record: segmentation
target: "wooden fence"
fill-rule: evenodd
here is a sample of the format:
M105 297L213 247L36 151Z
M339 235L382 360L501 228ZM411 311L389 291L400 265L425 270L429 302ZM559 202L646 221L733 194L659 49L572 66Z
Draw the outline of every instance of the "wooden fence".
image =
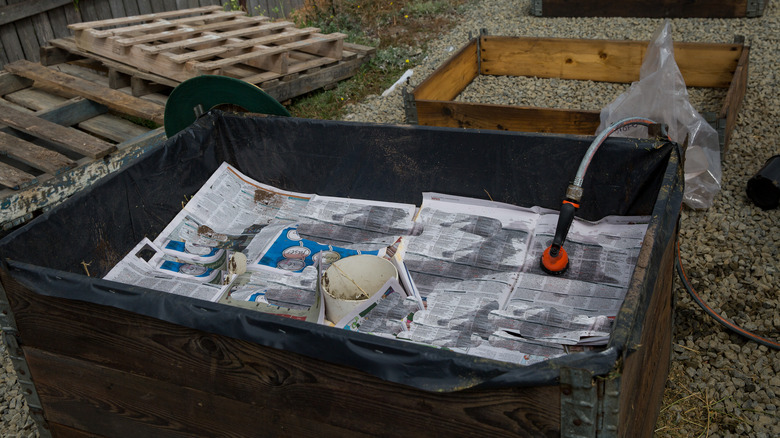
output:
M0 67L17 60L24 59L37 62L40 58L40 47L46 45L46 41L73 35L67 26L74 23L161 12L203 6L226 4L230 0L77 0L0 0ZM236 4L243 4L250 15L264 15L274 18L280 18L303 5L304 0L237 0Z

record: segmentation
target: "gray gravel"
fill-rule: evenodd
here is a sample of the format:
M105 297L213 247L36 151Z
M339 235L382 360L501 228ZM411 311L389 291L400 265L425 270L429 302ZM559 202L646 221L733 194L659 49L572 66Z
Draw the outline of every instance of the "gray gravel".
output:
M734 35L746 36L751 47L748 88L727 153L723 157L723 186L712 207L705 211L683 210L680 237L683 264L695 289L712 308L748 329L776 341L780 338L780 252L780 210L764 211L752 204L745 194L745 184L770 157L780 152L780 5L770 1L762 17L751 19L672 19L674 41L733 43ZM780 352L733 335L704 314L675 279L675 335L672 362L662 417L657 426L656 436L739 436L780 437ZM427 58L412 66L414 73L408 84L411 91L468 40L468 35L485 27L490 35L639 40L648 40L663 20L630 18L540 18L529 15L529 1L481 0L466 11L458 27L428 44ZM626 85L550 79L479 76L456 100L472 102L592 110L601 109L626 89ZM352 107L345 120L386 123L404 123L403 101L399 89L386 97L373 96ZM717 111L725 98L725 90L689 89L691 103L701 112Z
M778 3L769 1L763 17L751 19L672 19L674 40L678 41L730 43L735 35L747 36L751 46L749 85L727 155L723 157L723 185L713 207L705 211L683 210L681 226L681 257L694 287L715 310L759 333L777 340L780 329L780 266L778 254L780 210L764 211L754 206L745 196L745 184L772 155L780 153L780 15ZM659 422L657 436L780 436L780 400L780 353L729 333L698 309L676 280L675 340L664 416L671 419L670 425ZM427 56L414 58L410 89L417 85L467 41L469 33L485 27L490 35L647 40L662 21L657 19L617 18L542 18L529 16L529 0L481 0L466 9L457 28L428 43ZM480 78L458 98L473 102L598 110L626 89L624 85L528 78ZM0 413L2 437L38 437L4 348L0 347L4 361L0 367ZM352 106L346 120L385 123L405 123L400 89L386 97L372 96ZM691 102L701 111L716 111L724 97L723 91L691 90ZM684 401L702 400L693 421Z

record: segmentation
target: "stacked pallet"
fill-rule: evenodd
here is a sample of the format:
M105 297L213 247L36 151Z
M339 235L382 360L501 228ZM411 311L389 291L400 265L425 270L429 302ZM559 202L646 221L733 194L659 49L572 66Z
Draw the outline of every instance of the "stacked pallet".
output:
M131 77L145 76L147 80L170 86L202 74L225 75L258 85L280 101L323 87L353 75L374 49L344 42L346 35L339 33L321 34L317 28L296 28L294 24L286 21L274 22L263 16L248 16L240 11L225 11L219 6L205 7L74 24L69 26L74 32L74 39L65 38L50 41L51 45L66 52L102 61L112 70ZM296 85L292 83L303 77Z

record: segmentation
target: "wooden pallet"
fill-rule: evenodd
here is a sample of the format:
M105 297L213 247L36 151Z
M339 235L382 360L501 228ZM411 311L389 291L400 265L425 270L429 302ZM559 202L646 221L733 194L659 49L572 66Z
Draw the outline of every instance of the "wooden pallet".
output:
M73 24L68 26L73 30L77 47L86 52L133 66L144 72L153 72L158 75L179 82L203 74L215 74L231 76L255 84L262 83L288 75L335 63L342 59L345 35L340 33L321 35L316 27L299 29L289 22L270 22L263 16L250 17L239 11L224 11L219 5L168 12Z
M162 123L163 107L160 103L134 97L125 92L113 90L102 84L27 61L19 61L6 65L6 72L0 72L0 228L6 230L28 220L150 150L164 139L164 130L140 126L120 116L125 114Z
M241 79L259 86L267 93L281 102L321 88L334 87L337 82L354 76L362 64L370 59L376 48L344 42L341 60L331 64L319 66L310 66L303 70L286 74L267 72ZM73 38L61 38L48 41L49 45L41 48L41 63L45 65L59 65L65 62L80 62L86 59L100 63L100 69L107 71L110 88L122 88L130 86L133 96L143 96L151 92L167 92L162 90L173 88L178 85L180 81L163 76L155 72L143 71L139 68L80 49ZM306 56L311 59L317 59L315 55L299 53L294 55L300 57Z

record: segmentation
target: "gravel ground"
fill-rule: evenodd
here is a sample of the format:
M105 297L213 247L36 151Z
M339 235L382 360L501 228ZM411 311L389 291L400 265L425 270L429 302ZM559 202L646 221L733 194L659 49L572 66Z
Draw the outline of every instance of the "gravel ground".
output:
M682 261L693 286L710 306L747 329L773 339L780 339L780 262L780 210L763 211L751 203L745 193L745 184L771 156L780 153L780 118L780 8L777 2L769 2L762 17L751 19L672 19L674 41L732 43L735 35L745 36L751 47L748 87L728 151L722 158L723 172L722 189L711 208L705 211L683 210L680 237ZM661 416L657 426L656 436L741 436L780 437L780 399L780 351L772 350L728 332L701 311L675 279L675 327L672 363ZM468 10L457 28L429 44L428 56L416 66L409 84L410 91L467 42L469 33L484 28L492 35L631 40L649 40L662 19L617 18L540 18L529 15L529 1L481 0ZM599 110L625 90L627 85L548 79L479 76L457 99L464 101L510 105ZM352 107L346 120L387 123L405 123L401 93L397 90L386 97L373 96ZM725 97L724 90L689 89L691 103L701 112L718 110Z
M723 158L723 184L713 207L705 211L683 210L680 235L682 260L694 287L713 308L748 329L777 340L780 329L779 262L780 210L764 211L753 205L745 196L745 184L771 156L780 153L780 67L780 14L777 2L769 2L762 17L752 19L672 19L674 41L732 43L734 35L745 35L751 46L749 84L727 154ZM671 370L656 436L780 436L780 400L780 353L727 332L699 309L676 280L675 336ZM508 0L480 0L467 8L458 27L429 43L426 57L415 65L409 88L416 86L467 41L469 32L477 33L483 27L492 35L647 40L662 21L657 19L619 18L542 18L529 16L530 1ZM517 79L480 77L459 98L463 100L487 103L582 109L600 109L627 88L623 85L526 78ZM4 363L0 367L0 437L38 437L5 350L2 346ZM346 120L385 123L404 123L404 110L399 89L386 97L372 96L351 107ZM723 91L691 90L691 101L699 111L716 111L725 96Z

